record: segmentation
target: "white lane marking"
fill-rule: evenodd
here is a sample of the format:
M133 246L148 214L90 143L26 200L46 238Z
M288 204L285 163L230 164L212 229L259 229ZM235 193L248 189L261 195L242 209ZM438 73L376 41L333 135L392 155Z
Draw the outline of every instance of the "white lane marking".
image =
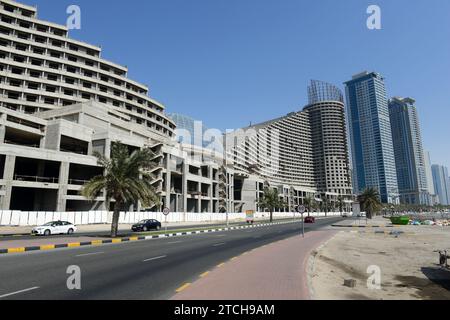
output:
M40 288L38 287L33 287L31 288L30 288L14 292L6 294L0 296L0 299L4 298L18 294L27 292L32 291Z
M213 247L222 246L226 244L227 243L221 243L213 245Z
M157 260L162 259L168 256L166 255L162 256L154 257L153 258L147 259L142 262L147 262Z
M226 235L215 235L218 237L226 237Z
M183 241L176 241L172 242L168 242L168 244L173 244L180 243Z
M104 254L104 252L95 252L93 253L89 253L76 255L76 257L80 257L89 256L95 255Z

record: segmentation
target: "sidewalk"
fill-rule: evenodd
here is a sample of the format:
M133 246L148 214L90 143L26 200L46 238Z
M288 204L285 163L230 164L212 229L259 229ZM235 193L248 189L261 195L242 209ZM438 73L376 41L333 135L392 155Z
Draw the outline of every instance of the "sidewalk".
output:
M337 233L327 229L326 231L312 231L307 233L304 239L298 236L284 240L256 249L218 266L208 273L204 273L197 281L190 285L184 285L185 289L173 296L171 300L306 300L310 299L306 273L306 267L310 252Z

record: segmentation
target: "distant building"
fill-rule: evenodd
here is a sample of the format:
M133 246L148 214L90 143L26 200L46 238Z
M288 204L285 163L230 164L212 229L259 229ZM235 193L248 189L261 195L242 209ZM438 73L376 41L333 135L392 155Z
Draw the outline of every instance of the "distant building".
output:
M398 185L388 105L388 101L383 77L378 73L361 72L345 83L347 100L353 168L353 180L354 192L359 194L367 188L372 187L378 189L383 203L399 203Z
M450 182L449 173L447 167L439 165L433 165L432 170L434 185L437 195L439 199L439 203L442 205L450 205Z
M337 87L321 81L312 81L308 88L309 104L301 111L291 113L283 117L248 127L228 134L226 139L231 142L231 148L228 155L234 163L235 175L235 203L241 202L244 210L254 210L258 208L253 195L257 194L257 201L264 191L264 184L268 183L277 189L293 205L303 204L305 199L315 197L320 202L326 199L335 207L339 198L345 201L348 211L353 198L350 173L345 112L343 95Z
M405 204L424 205L431 205L431 200L427 182L425 162L421 132L417 111L414 100L410 98L393 97L389 102L389 110L397 174L397 177L401 203Z
M425 166L425 170L427 182L427 188L430 194L430 197L431 201L430 205L433 205L438 204L438 197L437 197L434 185L433 178L431 160L430 153L427 151L425 151L424 154Z

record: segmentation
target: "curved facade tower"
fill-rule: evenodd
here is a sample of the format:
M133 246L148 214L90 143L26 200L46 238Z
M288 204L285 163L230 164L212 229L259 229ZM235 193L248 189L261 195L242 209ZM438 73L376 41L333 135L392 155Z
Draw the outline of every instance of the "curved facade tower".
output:
M349 203L352 199L352 189L350 172L345 111L342 92L336 86L320 81L312 81L308 89L309 103L302 111L291 113L284 117L235 131L227 135L228 155L232 160L235 170L256 180L257 192L261 192L261 182L269 182L271 186L276 186L286 197L291 198L294 193L294 203L301 203L304 198L319 195L322 199L326 198L332 202L341 197ZM254 183L247 183L243 182L242 194L253 194Z
M29 114L37 113L87 101L91 101L110 106L135 123L153 132L156 138L170 138L174 135L175 123L164 114L164 106L149 97L147 87L127 78L127 68L101 58L101 48L68 38L67 27L37 19L36 8L7 0L2 0L0 4L0 88L0 106L13 110Z
M310 122L313 151L313 158L316 184L318 189L322 192L329 192L344 195L348 195L352 194L352 190L349 163L349 155L343 95L338 88L328 83L317 81L312 81L308 89L309 95L309 105L304 108L304 111L308 113Z

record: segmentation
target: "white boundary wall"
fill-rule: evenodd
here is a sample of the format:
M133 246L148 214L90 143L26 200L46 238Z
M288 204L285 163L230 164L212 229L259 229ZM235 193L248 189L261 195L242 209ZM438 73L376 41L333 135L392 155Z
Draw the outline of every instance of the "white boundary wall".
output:
M56 221L60 220L70 222L76 225L101 224L110 224L112 220L112 212L100 211L78 212L35 212L13 211L0 211L0 226L32 226L41 225L51 221ZM173 223L178 222L221 222L226 221L227 217L226 213L187 213L179 212L171 213L166 217L161 212L121 212L119 223L124 224L132 224L144 219L155 219L161 221L162 223L167 222ZM228 213L228 220L242 220L246 219L246 213ZM274 218L285 218L294 217L294 213L286 213L273 213ZM263 218L267 218L271 215L267 212L255 213L255 219ZM325 213L311 213L311 216L318 217L325 217ZM329 216L340 216L339 211L326 214ZM299 213L295 213L296 218L300 217Z

